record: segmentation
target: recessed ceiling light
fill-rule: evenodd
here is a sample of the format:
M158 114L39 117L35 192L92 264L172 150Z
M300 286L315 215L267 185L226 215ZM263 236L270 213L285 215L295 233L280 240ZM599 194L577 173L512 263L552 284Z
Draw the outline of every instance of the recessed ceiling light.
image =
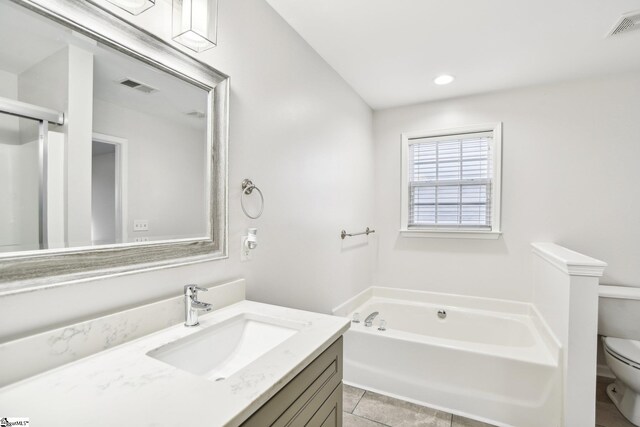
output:
M450 83L454 81L454 77L450 75L440 75L434 79L434 83L438 85L445 85Z

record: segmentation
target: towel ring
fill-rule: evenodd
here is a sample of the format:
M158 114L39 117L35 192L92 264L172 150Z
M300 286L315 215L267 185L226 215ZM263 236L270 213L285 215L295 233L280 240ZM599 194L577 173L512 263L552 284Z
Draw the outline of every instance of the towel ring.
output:
M256 186L253 183L250 179L244 179L242 182L241 207L246 216L252 219L257 219L262 215L264 208L264 198L262 193L260 189ZM257 191L260 197L260 209L257 215L251 215L246 209L244 203L244 199L245 195L249 195L252 194L253 190Z

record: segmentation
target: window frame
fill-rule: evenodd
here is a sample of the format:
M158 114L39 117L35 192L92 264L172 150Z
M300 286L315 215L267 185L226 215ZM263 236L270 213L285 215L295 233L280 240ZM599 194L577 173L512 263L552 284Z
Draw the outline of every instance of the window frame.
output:
M502 167L502 122L495 123L472 125L453 128L401 133L401 217L400 234L404 237L449 238L484 239L498 239L501 234L501 189ZM409 167L409 146L411 141L417 139L440 137L476 133L480 132L492 132L491 152L493 164L491 182L491 192L492 220L491 229L469 229L437 227L408 227L409 215L409 179L408 175Z

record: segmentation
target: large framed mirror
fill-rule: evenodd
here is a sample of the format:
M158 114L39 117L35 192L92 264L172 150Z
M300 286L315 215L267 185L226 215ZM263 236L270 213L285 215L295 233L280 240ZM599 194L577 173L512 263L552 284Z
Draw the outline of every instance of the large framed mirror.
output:
M139 28L84 0L0 0L0 107L0 292L10 292L39 285L227 257L227 209L228 77Z

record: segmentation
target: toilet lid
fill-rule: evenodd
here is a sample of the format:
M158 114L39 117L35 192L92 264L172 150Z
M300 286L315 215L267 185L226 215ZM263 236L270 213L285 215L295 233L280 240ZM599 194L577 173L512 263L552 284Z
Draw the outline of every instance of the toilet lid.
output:
M604 342L607 348L618 355L624 358L636 363L640 363L640 341L636 341L627 339L624 339L609 337L604 338Z

